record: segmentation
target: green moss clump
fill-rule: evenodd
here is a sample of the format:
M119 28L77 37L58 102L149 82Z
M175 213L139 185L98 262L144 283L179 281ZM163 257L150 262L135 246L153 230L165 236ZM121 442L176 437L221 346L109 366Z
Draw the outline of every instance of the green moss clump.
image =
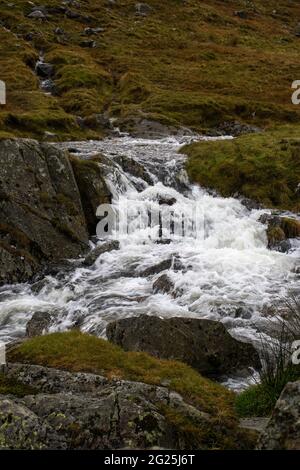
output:
M269 227L267 230L267 234L269 248L277 244L286 239L286 237L285 232L281 229L283 228L278 227L274 226L276 227Z
M160 385L167 382L169 388L181 394L187 402L192 404L202 411L210 414L212 419L205 429L197 430L191 421L181 421L169 410L165 410L166 416L176 424L177 432L191 432L190 436L192 440L205 448L238 448L250 446L248 435L239 430L234 408L235 395L224 387L203 377L190 367L179 362L164 360L159 360L145 353L125 352L120 348L104 340L76 331L64 333L58 333L34 338L23 343L17 348L9 353L9 361L23 362L58 368L71 371L82 371L101 374L111 379L120 379L143 382L149 384Z
M284 129L275 133L256 134L247 136L243 136L233 140L225 141L195 143L183 148L182 152L188 155L187 168L190 179L204 187L216 190L224 197L229 197L237 194L242 195L257 201L267 207L287 209L298 211L300 206L300 198L296 190L300 177L300 146L295 144L293 140L287 143L282 141L282 136L290 130ZM283 234L275 233L276 237Z
M264 417L270 415L275 405L278 398L277 393L267 390L261 385L256 385L250 387L245 391L238 395L236 399L236 409L238 414L241 418L252 417Z

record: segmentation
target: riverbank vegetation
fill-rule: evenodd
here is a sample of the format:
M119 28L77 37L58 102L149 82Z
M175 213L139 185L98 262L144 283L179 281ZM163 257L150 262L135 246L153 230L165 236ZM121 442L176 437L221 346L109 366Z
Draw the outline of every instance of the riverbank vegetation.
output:
M266 207L288 209L296 212L300 212L300 192L298 187L300 179L300 144L299 135L295 128L286 127L279 130L256 134L241 136L233 140L195 143L183 148L182 151L188 155L187 170L191 181L208 188L216 190L219 194L226 197L235 196L243 196L254 200Z
M261 355L263 367L260 372L260 383L252 386L238 396L236 400L236 408L238 413L241 417L262 416L269 416L274 408L277 401L280 395L287 383L300 380L300 366L297 362L300 356L299 339L300 341L300 299L294 298L286 300L285 307L285 311L283 317L278 314L279 327L277 333L271 341L261 337ZM293 346L297 343L297 347Z

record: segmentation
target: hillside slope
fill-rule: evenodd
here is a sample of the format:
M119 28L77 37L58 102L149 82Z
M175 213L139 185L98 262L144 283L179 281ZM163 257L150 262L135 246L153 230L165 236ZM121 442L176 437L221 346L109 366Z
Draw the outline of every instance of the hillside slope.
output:
M299 26L300 12L298 0L267 1L227 0L164 0L149 0L146 5L132 0L49 0L42 6L23 0L11 2L0 0L0 77L7 85L7 106L0 106L0 137L15 135L42 137L46 131L56 133L62 138L96 137L106 132L107 117L115 117L123 128L131 129L134 118L145 117L175 126L184 125L199 131L216 128L225 121L238 121L260 126L267 126L289 122L297 124L300 119L299 109L291 103L291 83L299 77L298 59L300 48ZM36 62L42 54L44 62L54 67L39 67L40 79L51 79L45 85L53 94L46 94L40 87L40 81L35 71Z

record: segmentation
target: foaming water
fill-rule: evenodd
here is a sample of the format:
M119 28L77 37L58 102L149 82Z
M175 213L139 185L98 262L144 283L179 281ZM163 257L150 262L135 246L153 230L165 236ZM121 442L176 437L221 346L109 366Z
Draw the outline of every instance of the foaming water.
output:
M296 292L299 277L296 273L296 267L299 261L299 243L293 242L294 249L288 254L268 250L265 228L258 220L261 214L268 211L256 210L250 211L234 198L225 199L208 193L201 188L189 185L184 168L185 156L177 153L181 145L193 138L149 140L123 137L96 142L67 143L65 147L76 148L80 157L87 158L100 152L106 156L112 164L105 177L114 197L113 204L120 210L128 204L131 208L156 204L162 199L171 198L176 201L171 208L185 214L196 205L205 219L206 235L177 237L164 244L157 243L157 227L143 228L137 226L130 234L124 233L119 237L120 249L102 254L91 268L74 262L74 270L55 276L48 276L34 285L24 284L0 287L0 340L7 341L24 334L26 324L36 310L54 313L53 331L62 331L76 326L85 331L104 337L107 323L115 319L143 314L158 315L164 317L182 316L200 318L207 318L222 321L234 336L256 342L259 336L258 331L267 331L271 320L265 315L269 308L282 298ZM162 273L167 273L174 285L173 294L154 293L153 284L162 272L146 276L144 270L168 259L174 260L171 267ZM124 155L142 164L147 171L147 181L141 177L127 172L121 167L119 157Z

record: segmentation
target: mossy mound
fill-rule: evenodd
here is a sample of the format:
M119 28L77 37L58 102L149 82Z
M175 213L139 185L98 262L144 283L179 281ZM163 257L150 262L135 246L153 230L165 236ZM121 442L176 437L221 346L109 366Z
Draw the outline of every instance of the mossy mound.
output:
M183 432L189 433L194 443L195 439L211 448L246 448L253 445L252 437L242 432L238 427L238 421L235 414L234 405L235 395L220 385L200 376L196 371L182 363L164 360L159 360L145 353L137 353L125 352L120 348L104 340L75 331L64 333L57 333L28 340L9 353L8 361L35 364L76 372L81 371L101 374L111 379L121 379L157 385L162 385L181 394L185 400L202 411L210 414L212 418L211 424L204 430L195 428L190 420L185 420L169 409L163 410L170 421Z
M233 140L210 142L195 143L183 148L182 152L188 155L187 168L190 179L204 187L215 190L225 197L240 195L254 200L266 207L288 209L296 212L300 210L300 195L297 189L300 179L300 142L296 139L285 140L281 137L289 132L289 128L272 133L258 134L243 136ZM289 223L285 229L290 233L298 233L298 226L296 222L292 230ZM281 234L275 233L276 237Z

